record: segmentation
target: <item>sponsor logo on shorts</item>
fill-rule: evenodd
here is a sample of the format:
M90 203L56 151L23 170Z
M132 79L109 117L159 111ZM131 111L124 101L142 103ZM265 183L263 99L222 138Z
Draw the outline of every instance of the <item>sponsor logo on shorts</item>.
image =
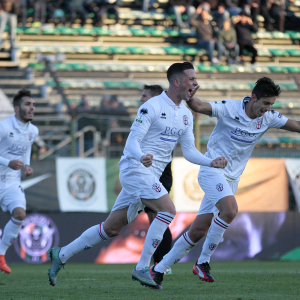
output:
M19 234L14 245L16 251L21 258L25 261L29 263L42 263L50 259L47 254L48 250L59 245L59 235L58 230L55 224L52 219L47 216L40 214L33 214L27 216L24 220L21 227Z
M184 125L188 125L188 119L187 115L184 115L183 117L183 121Z
M208 245L210 250L212 251L215 250L216 246L217 248L217 244L210 243L209 245Z
M282 118L282 114L280 112L278 115L278 118Z
M76 199L82 201L89 200L93 195L95 191L95 188L96 182L93 175L91 173L84 169L76 169L76 170L72 172L69 176L68 181L68 188L71 195Z
M180 260L181 259L175 259L174 264L178 263Z
M151 240L153 241L152 244L152 246L156 249L160 243L160 240L156 239Z
M219 192L223 191L223 184L222 183L218 183L216 186L216 188Z
M84 250L87 250L92 248L92 246L88 245L87 244L84 248Z
M152 188L157 192L161 192L161 186L158 184L156 183L152 185Z
M24 193L24 191L21 185L18 187L20 188L22 193Z
M14 133L12 132L10 132L9 137L14 137Z

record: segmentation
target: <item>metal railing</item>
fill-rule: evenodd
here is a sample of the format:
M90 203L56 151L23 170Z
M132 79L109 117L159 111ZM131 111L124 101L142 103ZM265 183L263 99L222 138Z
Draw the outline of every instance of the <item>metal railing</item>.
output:
M94 126L87 126L82 129L78 131L74 134L74 140L78 139L79 144L78 142L79 157L86 157L90 155L90 154L94 154L94 157L98 157L98 142L100 138L100 134L96 129ZM62 141L56 145L52 147L44 153L39 155L39 160L42 160L51 155L55 152L59 150L72 142L72 137L68 136ZM84 133L89 132L87 131L92 131L93 133L93 147L86 151L84 151Z

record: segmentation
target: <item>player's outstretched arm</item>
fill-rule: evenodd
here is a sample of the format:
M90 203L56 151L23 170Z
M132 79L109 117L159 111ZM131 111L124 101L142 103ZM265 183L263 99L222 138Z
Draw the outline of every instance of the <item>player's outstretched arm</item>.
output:
M225 168L227 166L228 160L227 161L225 157L219 157L217 158L211 162L211 167L218 168Z
M293 132L296 132L300 133L300 123L299 121L291 120L289 119L284 126L279 129L281 129Z
M189 107L195 112L196 112L211 116L212 114L212 108L210 104L202 101L194 96L199 87L199 85L198 84L192 91L190 95L190 99L187 101L186 102Z

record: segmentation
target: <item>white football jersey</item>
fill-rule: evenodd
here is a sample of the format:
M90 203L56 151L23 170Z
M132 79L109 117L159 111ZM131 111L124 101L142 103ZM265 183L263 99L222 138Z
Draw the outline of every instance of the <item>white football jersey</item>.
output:
M209 139L207 146L207 152L205 155L210 158L214 159L220 156L225 156L229 163L225 169L218 169L229 179L238 180L244 169L248 161L255 146L258 142L261 136L270 128L280 128L285 125L288 119L276 111L272 110L263 114L263 116L252 119L248 117L245 111L245 103L250 101L251 97L246 97L239 101L229 99L221 101L214 101L210 102L212 109L212 117L217 117L217 123Z
M37 127L29 122L27 124L25 128L21 129L17 121L16 116L11 117L13 118L8 118L0 122L0 157L7 161L7 165L11 160L19 160L23 161L23 164L30 164L31 147L39 132ZM10 168L6 165L0 164L0 188L6 187L7 183L13 180L18 179L20 180L21 170L14 170Z
M178 106L168 97L164 90L161 95L156 96L150 99L140 107L136 118L131 127L131 132L138 131L144 135L140 143L141 151L145 154L153 154L152 168L154 168L154 174L160 177L160 175L166 166L172 159L172 153L179 141L182 144L186 142L192 142L194 145L193 122L192 112L182 103ZM135 159L134 158L129 150L128 141L125 146L124 151L119 164L120 170L140 162Z

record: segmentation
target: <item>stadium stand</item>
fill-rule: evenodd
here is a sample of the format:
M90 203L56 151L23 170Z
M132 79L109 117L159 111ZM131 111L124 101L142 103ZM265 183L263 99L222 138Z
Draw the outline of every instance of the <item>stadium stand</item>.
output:
M251 58L245 55L245 65L210 65L205 50L196 49L195 29L179 29L174 25L175 16L167 14L163 11L167 1L158 0L156 9L149 12L140 12L140 1L123 1L123 6L119 7L120 26L115 26L115 15L108 15L104 27L93 27L91 18L87 20L85 27L81 27L77 21L69 26L55 25L36 27L18 27L15 58L10 52L0 52L0 87L10 99L19 87L26 87L31 89L37 104L35 123L39 128L41 136L49 148L71 135L71 120L79 119L78 112L75 116L69 113L80 103L81 96L85 95L91 107L89 120L99 118L97 110L100 106L103 95L115 95L120 103L126 108L127 116L118 117L122 126L129 126L138 108L140 95L144 84L160 84L166 88L165 71L172 62L187 60L192 61L196 68L200 88L196 95L205 101L230 98L238 100L250 93L254 83L259 77L269 76L282 86L283 94L276 104L276 109L288 116L298 118L300 111L299 93L300 83L300 52L299 47L300 33L296 31L276 32L268 32L261 28L253 36L258 53L257 64L249 65ZM290 134L279 137L271 132L261 142L258 149L274 147L295 148L299 143L297 137ZM214 124L209 118L201 117L201 142L204 148ZM109 121L106 115L107 119L104 125L93 121L102 137L100 149L105 149L103 145L109 143L105 134ZM294 13L300 14L300 3L296 1L290 5ZM124 135L118 149L122 151L126 136ZM6 32L4 50L9 48Z

